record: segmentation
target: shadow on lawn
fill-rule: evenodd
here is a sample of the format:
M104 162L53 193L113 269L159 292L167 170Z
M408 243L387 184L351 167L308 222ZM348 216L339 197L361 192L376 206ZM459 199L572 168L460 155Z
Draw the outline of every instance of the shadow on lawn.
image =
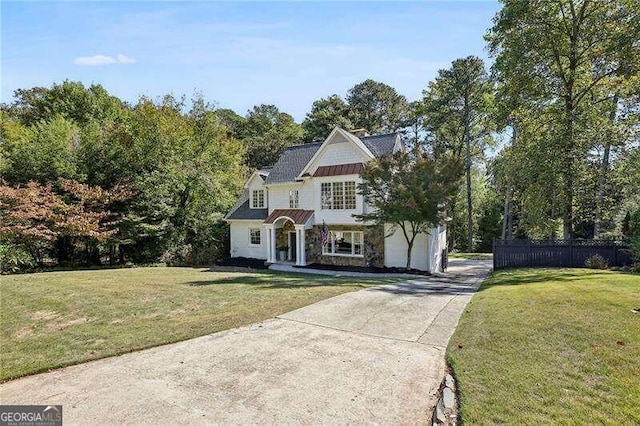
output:
M385 286L372 288L371 291L377 291L400 295L416 296L417 297L428 295L458 295L474 293L476 289L471 283L451 278L444 277L442 278L432 277L428 280L423 281L417 280L409 280L401 282L391 283Z
M361 279L357 279L342 277L301 275L285 275L270 273L254 273L251 275L230 276L206 280L186 282L191 286L226 285L251 285L267 289L288 288L304 288L346 285L364 288L370 285L381 285L393 281Z
M585 280L590 280L606 271L599 270L577 269L570 269L560 268L556 269L546 268L529 268L527 269L501 270L493 273L481 286L478 291L486 290L492 287L501 286L510 286L532 284L554 281L559 282L573 282Z

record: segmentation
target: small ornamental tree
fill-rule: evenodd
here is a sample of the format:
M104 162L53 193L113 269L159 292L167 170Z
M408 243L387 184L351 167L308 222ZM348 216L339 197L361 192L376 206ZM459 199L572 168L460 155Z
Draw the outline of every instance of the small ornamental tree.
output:
M391 235L400 229L407 243L407 259L406 268L410 270L413 245L417 235L443 223L447 217L443 207L455 196L463 169L460 161L455 159L434 160L418 148L408 151L399 151L389 156L377 158L366 164L361 174L362 182L357 189L371 209L367 214L355 215L357 220L381 225L392 224Z
M83 241L88 261L99 262L98 245L115 236L118 232L119 218L109 210L110 206L131 196L131 192L126 185L119 185L108 191L69 180L59 179L57 191L51 183L44 185L32 182L20 187L13 187L0 181L0 242L19 248L29 253L37 264L42 263L44 256L53 252L54 246L59 262L69 260L74 241Z
M64 221L67 207L57 194L53 190L51 184L43 185L31 182L25 186L16 188L7 185L0 180L0 240L4 244L9 244L27 251L32 257L35 263L41 263L43 257L58 234L55 228L56 224Z
M120 217L110 210L114 203L119 203L131 197L132 193L129 187L125 184L117 185L109 191L103 189L97 186L86 185L72 180L60 179L59 184L61 188L61 198L65 204L65 219L55 224L55 229L59 234L56 242L58 261L62 262L70 260L73 256L74 242L82 243L84 247L84 263L100 264L99 245L113 239L119 232Z

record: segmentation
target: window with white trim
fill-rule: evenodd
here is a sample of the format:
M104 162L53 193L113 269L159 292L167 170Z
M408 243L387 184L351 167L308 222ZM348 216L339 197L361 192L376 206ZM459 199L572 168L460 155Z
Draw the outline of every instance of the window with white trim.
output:
M322 248L322 253L326 255L347 256L363 256L363 232L359 231L331 231L330 229L328 237L328 244Z
M345 182L344 194L345 196L345 209L349 210L352 209L356 209L356 186L354 181Z
M356 198L355 181L348 181L346 182L329 182L321 183L321 208L324 210L351 210L356 208Z
M295 209L299 208L299 191L297 190L290 190L289 193L289 206L291 209Z
M249 231L249 241L251 245L260 245L261 243L261 232L260 228L250 228Z
M261 189L257 189L259 190L253 190L252 193L251 202L251 206L249 207L256 209L260 209L265 208L265 191Z

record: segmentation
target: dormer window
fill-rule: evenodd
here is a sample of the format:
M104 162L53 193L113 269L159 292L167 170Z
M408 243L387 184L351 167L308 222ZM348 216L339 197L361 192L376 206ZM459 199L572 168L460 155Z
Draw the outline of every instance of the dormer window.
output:
M252 190L251 202L251 206L250 207L254 209L262 209L266 207L265 204L265 192L262 188L257 190Z

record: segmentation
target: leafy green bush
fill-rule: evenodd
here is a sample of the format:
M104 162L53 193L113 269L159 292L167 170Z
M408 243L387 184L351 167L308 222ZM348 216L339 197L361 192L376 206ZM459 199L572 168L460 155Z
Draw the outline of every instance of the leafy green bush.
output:
M586 267L592 269L608 269L609 266L607 260L602 257L602 256L598 254L595 254L586 259L585 264Z
M0 243L0 273L14 273L30 269L36 266L36 262L33 258L22 246L10 243Z

